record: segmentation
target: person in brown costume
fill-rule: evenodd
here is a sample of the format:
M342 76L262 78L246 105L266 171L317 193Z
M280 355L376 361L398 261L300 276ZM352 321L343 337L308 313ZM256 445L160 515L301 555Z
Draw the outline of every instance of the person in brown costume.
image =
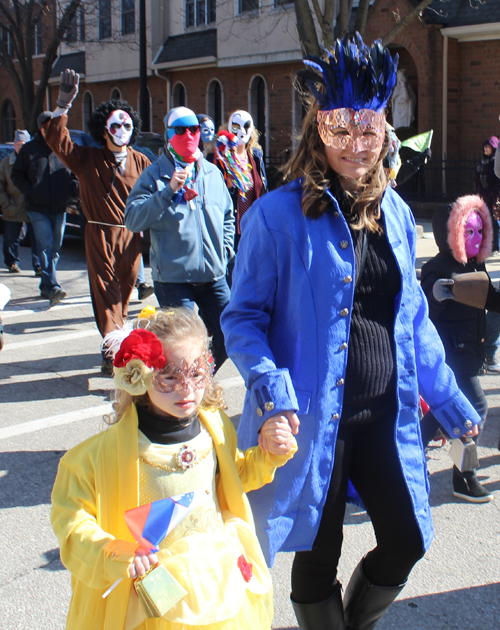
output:
M137 278L141 257L141 236L128 231L124 224L124 210L128 195L142 171L150 164L149 159L131 147L140 128L140 117L124 100L111 100L98 106L94 111L89 122L89 130L94 139L102 144L103 148L78 146L71 141L67 126L67 112L78 92L79 75L71 69L61 73L61 82L57 107L50 120L44 126L44 135L46 142L79 179L82 208L87 221L85 232L85 246L91 297L96 324L103 338L118 327L122 327L127 314L129 302ZM102 374L112 375L112 359L103 352Z

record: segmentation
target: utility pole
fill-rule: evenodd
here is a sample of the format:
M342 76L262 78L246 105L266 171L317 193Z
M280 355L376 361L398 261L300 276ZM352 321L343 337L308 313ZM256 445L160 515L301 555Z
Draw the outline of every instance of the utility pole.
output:
M139 0L139 58L140 65L139 70L140 86L139 111L142 122L142 131L150 131L150 101L147 86L147 50L146 27L146 0Z

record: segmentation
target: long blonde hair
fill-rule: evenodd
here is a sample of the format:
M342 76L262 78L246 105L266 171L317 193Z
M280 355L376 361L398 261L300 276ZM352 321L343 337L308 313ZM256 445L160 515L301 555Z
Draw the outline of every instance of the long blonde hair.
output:
M205 325L199 316L192 309L181 307L156 312L147 330L154 333L166 347L180 346L186 342L199 341L201 352L209 351L209 338ZM113 412L109 415L104 417L105 422L110 425L118 422L130 407L134 403L152 410L152 404L147 393L137 396L133 396L124 390L118 388L113 395ZM220 409L227 408L224 401L222 387L217 383L211 382L205 390L203 399L199 407L205 409Z
M289 181L301 177L303 178L303 194L301 203L304 216L318 218L327 210L331 203L331 199L325 192L330 183L328 173L331 169L327 160L324 144L319 134L316 117L319 107L318 102L310 98L308 111L303 122L303 132L297 150L285 166L283 170L285 179ZM354 219L350 223L350 227L355 230L366 228L370 231L377 232L381 230L378 220L381 216L380 205L382 197L388 184L387 176L383 164L383 160L389 149L389 139L386 132L384 144L377 162L374 167L357 182L355 190L346 190L346 194L353 200L351 208Z

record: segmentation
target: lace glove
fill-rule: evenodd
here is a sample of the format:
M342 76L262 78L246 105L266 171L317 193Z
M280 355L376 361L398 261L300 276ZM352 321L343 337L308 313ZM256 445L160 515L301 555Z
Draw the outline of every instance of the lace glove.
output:
M453 279L442 278L438 280L434 283L432 291L434 297L438 302L442 302L449 299L455 299L455 298L450 287L455 284Z
M80 75L73 70L67 69L60 73L60 87L57 102L58 107L65 109L70 108L78 93Z

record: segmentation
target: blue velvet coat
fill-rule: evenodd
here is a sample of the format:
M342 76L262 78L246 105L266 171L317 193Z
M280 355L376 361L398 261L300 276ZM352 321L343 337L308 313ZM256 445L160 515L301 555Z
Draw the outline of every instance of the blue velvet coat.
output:
M227 351L245 379L247 393L238 432L240 448L245 449L257 443L258 431L266 419L280 411L297 409L301 424L297 438L299 450L291 462L278 471L273 483L249 495L261 544L271 565L278 551L310 550L317 533L334 463L335 444L342 406L355 278L355 256L349 228L332 194L332 208L317 219L303 217L301 206L301 181L295 181L258 199L246 214L234 274L231 300L222 317ZM410 209L392 189L387 188L382 203L384 227L401 275L401 291L396 300L394 329L396 356L398 412L394 437L408 488L425 547L429 546L433 533L428 496L428 483L418 418L419 391L449 435L461 435L480 420L478 414L457 387L453 373L444 362L444 350L437 332L428 318L427 301L415 276L416 229Z

